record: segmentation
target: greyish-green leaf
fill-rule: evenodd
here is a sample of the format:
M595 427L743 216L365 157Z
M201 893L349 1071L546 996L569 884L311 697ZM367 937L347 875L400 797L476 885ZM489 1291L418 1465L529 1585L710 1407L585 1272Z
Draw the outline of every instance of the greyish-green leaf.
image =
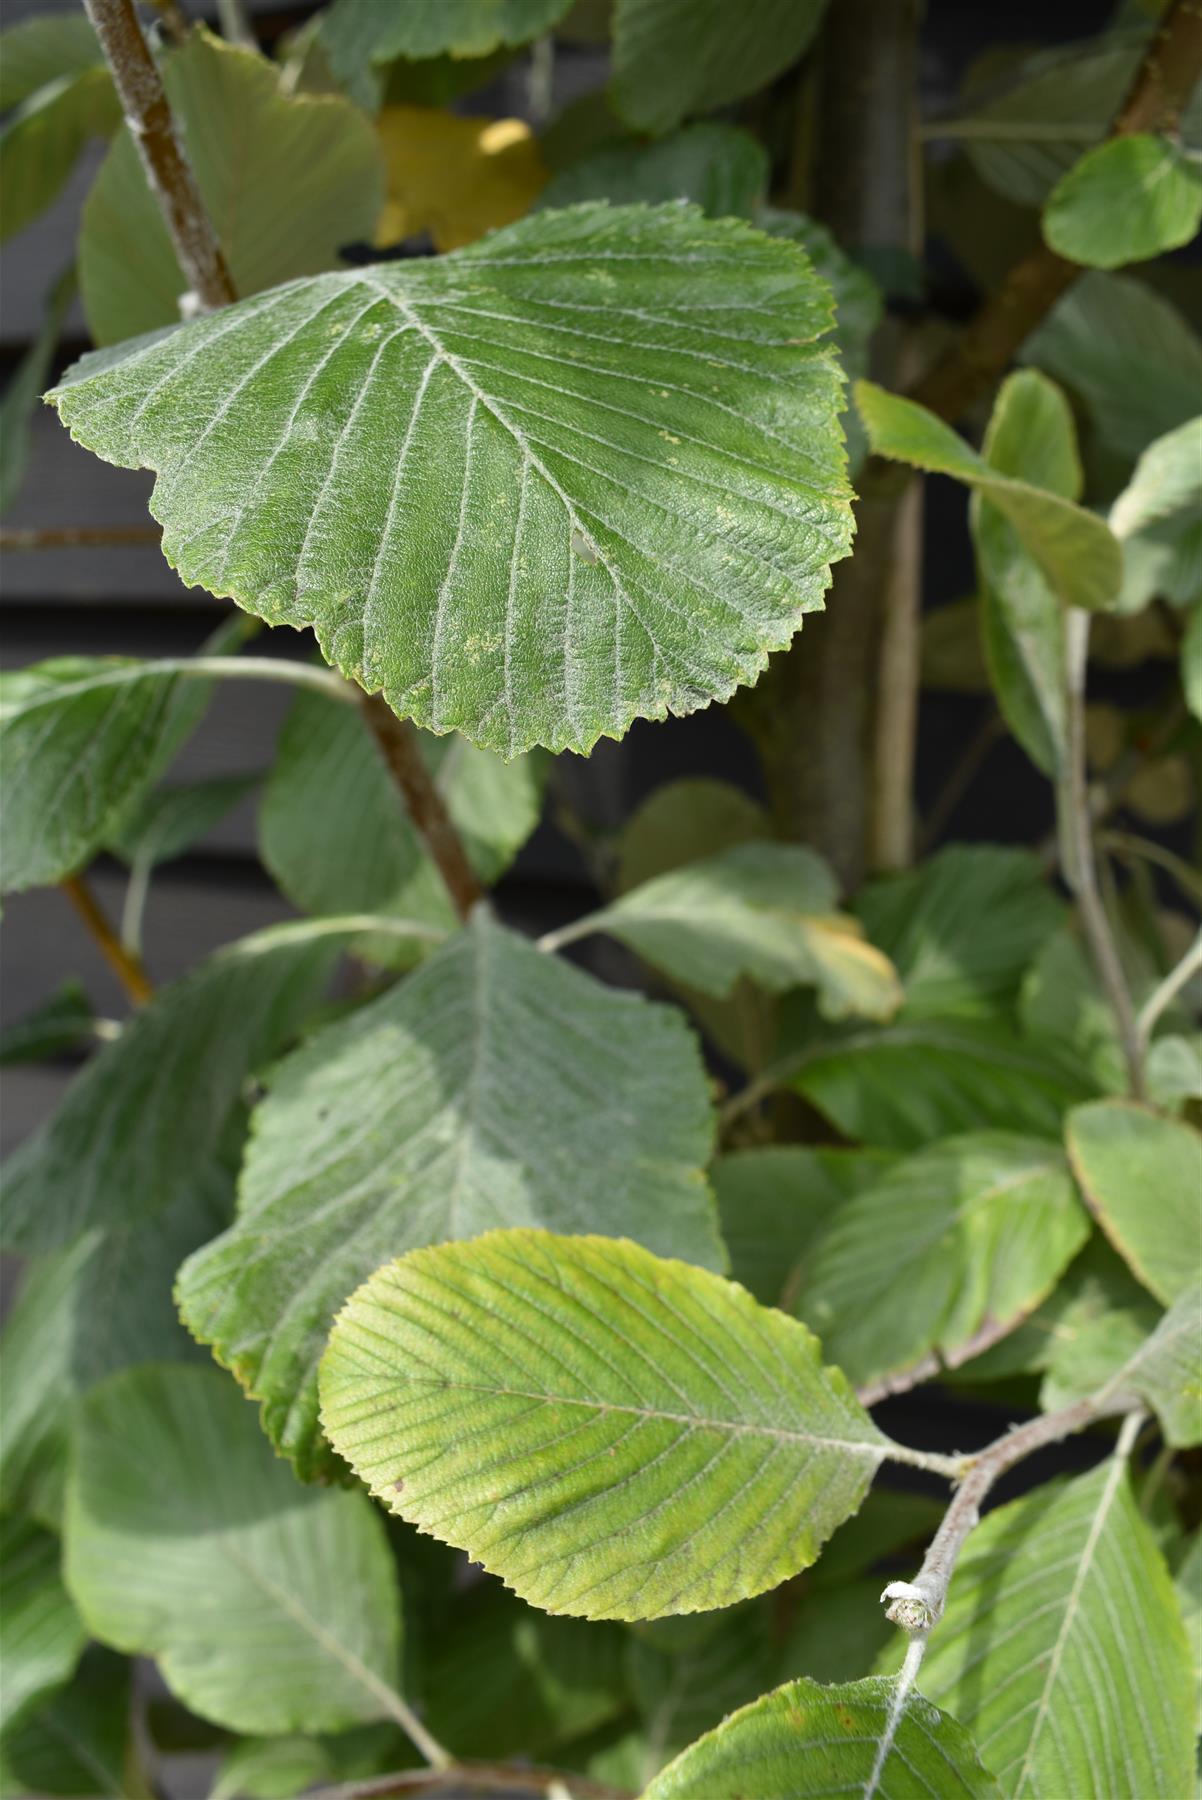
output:
M64 1587L60 1572L60 1547L56 1536L29 1520L9 1515L0 1517L0 1574L5 1600L0 1619L0 1651L4 1673L0 1696L0 1728L7 1731L44 1696L70 1678L88 1635Z
M789 1306L807 1262L826 1225L848 1198L878 1180L890 1165L891 1156L881 1151L788 1145L747 1148L721 1157L714 1166L713 1177L723 1235L731 1258L731 1274L763 1303Z
M1202 1136L1190 1125L1158 1115L1139 1105L1115 1099L1080 1106L1071 1112L1065 1126L1068 1152L1083 1193L1110 1240L1139 1279L1167 1307L1202 1275L1202 1239L1199 1232L1202 1204Z
M991 1513L970 1535L956 1569L944 1615L932 1635L922 1674L923 1690L971 1731L983 1756L1013 1800L1095 1793L1131 1800L1190 1793L1193 1779L1193 1680L1188 1645L1167 1568L1132 1498L1125 1460L1115 1456L1084 1477L1047 1487Z
M480 917L403 983L318 1036L277 1069L255 1117L234 1227L183 1265L177 1290L185 1320L264 1405L264 1428L306 1477L329 1471L333 1459L318 1430L316 1367L337 1306L389 1255L444 1239L470 1237L497 1225L542 1224L564 1232L607 1230L713 1267L725 1266L714 1204L703 1175L713 1131L699 1049L678 1011L615 991Z
M1156 1411L1167 1444L1184 1448L1202 1442L1202 1280L1185 1287L1151 1333L1132 1346L1121 1328L1124 1317L1107 1314L1085 1325L1068 1343L1054 1348L1040 1401L1048 1411L1090 1394L1096 1396L1098 1405L1130 1410L1142 1402Z
M751 134L726 124L707 122L693 125L654 143L623 143L605 146L573 162L553 176L538 201L539 208L564 206L590 200L606 200L613 204L658 203L684 200L697 204L708 217L751 217L767 190L770 167L767 151Z
M1042 218L1045 240L1056 253L1087 266L1111 269L1152 258L1191 241L1202 222L1202 162L1179 143L1153 133L1128 133L1092 148L1062 177L1047 200Z
M642 1800L786 1800L816 1800L832 1794L858 1794L865 1800L911 1800L937 1795L939 1800L999 1800L999 1790L962 1726L914 1691L901 1704L896 1680L877 1677L829 1687L807 1679L790 1682L741 1709L682 1753L647 1788Z
M339 247L371 236L384 198L384 172L378 139L358 108L339 95L284 95L276 66L261 55L222 41L198 26L164 60L164 83L203 202L219 238L237 292L243 299L286 280L340 266ZM93 341L103 346L178 322L180 297L188 286L129 130L125 128L114 141L84 205L79 246L79 285ZM215 120L237 120L237 130L215 130Z
M832 870L814 852L797 845L748 842L657 877L555 936L561 941L595 930L613 935L677 981L711 996L727 996L742 976L775 993L799 986L816 986L820 1010L831 1019L857 1015L888 1019L902 1003L902 990L890 960L865 938L857 920L836 911L838 884Z
M456 925L455 911L435 866L426 855L369 730L356 710L303 691L295 698L282 730L260 808L261 856L280 887L297 906L310 913L370 912L405 917L446 933ZM547 760L540 752L506 763L455 735L437 739L423 735L420 747L476 872L487 886L497 880L538 823ZM411 963L428 948L428 942L378 934L355 942L356 954L390 965Z
M65 1520L66 1572L69 1589L94 1636L128 1653L152 1655L172 1692L199 1714L240 1732L328 1731L388 1715L400 1644L400 1612L393 1564L381 1522L359 1493L304 1491L271 1452L234 1384L214 1369L169 1366L127 1370L93 1390L81 1407Z
M692 209L584 206L536 215L454 254L298 281L168 333L83 359L50 396L75 436L107 461L159 471L151 509L164 525L163 551L186 580L231 597L270 622L314 626L326 657L405 716L511 755L538 743L587 751L602 734L621 736L633 719L696 710L753 679L823 598L831 563L849 550L851 517L838 412L842 388L835 353L820 343L832 324L830 293L795 249L734 220L706 221Z
M18 1797L33 1795L75 1797L79 1800L130 1800L131 1665L127 1660L97 1646L88 1648L72 1680L33 1708L14 1725L0 1733L0 1795Z
M660 1258L626 1240L518 1229L413 1252L379 1269L339 1313L321 1369L322 1419L331 1441L383 1503L491 1569L533 1605L590 1618L643 1618L714 1609L768 1589L815 1560L824 1538L859 1506L879 1463L893 1448L856 1401L842 1372L822 1366L818 1343L804 1327L706 1270Z
M0 129L0 238L7 238L25 228L57 198L90 137L105 138L119 125L122 112L107 69L99 59L99 47L94 38L95 64L65 71L32 92L13 109Z
M801 55L818 29L827 0L762 0L752 9L738 10L726 0L618 0L614 16L612 98L617 109L635 128L655 133L670 130L691 114L710 111L763 87Z
M276 926L224 948L180 981L160 991L81 1072L47 1123L23 1143L6 1164L4 1244L26 1251L61 1246L95 1225L108 1227L144 1220L164 1211L218 1145L248 1075L280 1052L320 997L345 939L304 926Z
M814 1251L795 1309L822 1338L827 1352L857 1384L884 1382L910 1374L935 1352L938 1365L953 1367L973 1354L982 1339L1002 1336L1046 1297L1090 1230L1058 1143L983 1132L949 1139L901 1161L838 1210Z

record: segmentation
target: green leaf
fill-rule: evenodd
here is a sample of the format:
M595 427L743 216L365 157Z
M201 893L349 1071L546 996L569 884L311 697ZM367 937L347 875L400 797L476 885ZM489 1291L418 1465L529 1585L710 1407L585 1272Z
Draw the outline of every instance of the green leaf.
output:
M104 57L89 19L82 12L48 13L28 17L0 32L0 111L8 112L41 88L64 77L82 73L102 63Z
M56 881L84 865L103 842L112 821L131 797L141 789L158 753L177 679L131 659L67 657L0 674L0 747L2 751L4 830L2 887L7 892Z
M915 869L869 883L857 899L856 909L872 941L894 961L905 990L905 1019L988 1018L1016 996L1025 969L1064 917L1064 908L1051 892L1039 858L1027 851L989 845L953 845L938 852Z
M830 232L810 216L774 207L760 207L754 219L762 230L797 244L805 252L818 274L829 284L835 299L836 319L834 338L849 381L868 374L870 341L883 315L883 296L873 276L844 252ZM848 441L849 469L854 479L867 453L867 441L857 411L848 398L840 418Z
M90 137L107 138L121 122L121 109L106 66L97 61L95 65L59 75L29 94L9 115L0 129L0 241L22 231L57 198Z
M788 1306L816 1243L838 1209L852 1196L881 1177L892 1159L882 1152L779 1145L746 1149L719 1158L712 1171L723 1235L731 1256L731 1274L763 1303Z
M602 147L575 161L553 176L540 197L538 208L561 207L591 200L606 200L614 204L657 203L685 200L698 205L707 217L751 217L768 188L769 158L765 148L747 132L721 123L699 123L652 144L626 143Z
M359 1493L301 1491L287 1468L275 1459L235 1386L212 1368L154 1367L123 1372L93 1391L81 1406L65 1520L67 1585L92 1633L119 1650L154 1656L171 1691L194 1711L234 1730L263 1733L330 1730L392 1714L401 1621L392 1562L382 1524Z
M619 1626L546 1616L521 1603L496 1583L491 1582L440 1607L437 1631L429 1644L425 1666L428 1727L458 1756L498 1760L512 1756L555 1760L564 1744L594 1731L620 1716L629 1706L624 1666L625 1638Z
M275 926L224 948L184 978L161 991L79 1075L50 1119L6 1163L4 1243L25 1251L58 1247L93 1226L131 1224L161 1213L216 1148L248 1076L280 1052L320 997L344 940L304 925Z
M816 345L831 323L829 294L795 250L735 221L704 221L694 210L582 207L539 214L455 253L297 282L148 341L83 359L50 396L74 435L106 460L160 471L151 508L164 525L163 551L186 580L230 596L271 623L313 624L327 657L402 714L510 755L537 743L588 750L602 734L621 735L635 717L695 710L754 678L823 598L831 562L847 552L852 521L837 417L841 384L833 353Z
M39 1518L58 1523L73 1408L77 1396L116 1370L143 1363L199 1359L202 1353L180 1324L171 1296L173 1277L182 1259L226 1226L233 1212L232 1177L215 1162L184 1174L176 1183L169 1203L154 1219L87 1233L64 1250L27 1263L18 1297L6 1320L2 1342L7 1391L0 1417L0 1505L30 1509Z
M0 1655L5 1675L0 1700L0 1728L6 1731L50 1691L69 1680L88 1636L63 1586L60 1571L60 1548L57 1538L31 1521L0 1515L0 1575L3 1583L4 1605L0 1628Z
M40 1005L0 1031L0 1065L42 1060L86 1045L92 1039L95 1017L93 1006L81 983L72 978L64 982Z
M728 996L741 976L775 993L801 985L818 987L819 1008L832 1019L858 1014L887 1019L903 998L892 964L864 937L856 920L835 911L839 883L819 856L801 846L748 842L655 878L555 936L562 942L599 929L619 939L676 980L711 996Z
M1104 1315L1053 1354L1040 1402L1049 1411L1086 1395L1097 1395L1099 1403L1128 1411L1143 1402L1157 1413L1167 1444L1182 1448L1202 1442L1202 1283L1184 1288L1154 1330L1133 1347L1115 1327L1115 1315Z
M710 111L762 88L800 57L815 35L825 10L825 0L764 0L753 10L737 11L724 0L617 0L613 29L613 75L611 94L616 108L634 128L655 133L671 130L689 115Z
M854 384L855 398L874 452L926 471L948 475L963 482L990 501L1013 526L1018 539L1064 603L1092 609L1106 608L1116 597L1122 581L1122 553L1116 540L1102 519L1055 494L996 471L947 425L916 403L861 379Z
M1060 178L1074 166L1084 149L1102 139L1123 103L1147 45L1149 28L1141 26L1043 50L1017 61L1009 78L995 85L978 106L966 95L967 114L938 125L938 135L961 139L976 169L988 184L1012 200L1039 207ZM1182 124L1190 141L1199 142L1199 116L1196 104L1187 108Z
M1138 456L1148 444L1195 415L1202 378L1202 343L1171 303L1136 279L1091 271L1076 282L1022 347L1022 360L1042 368L1080 397L1106 445L1131 459Z
M1169 139L1146 132L1116 137L1092 149L1061 178L1047 200L1043 215L1043 233L1048 245L1059 254L1087 266L1109 269L1151 258L1190 242L1202 223L1202 167L1196 155Z
M286 718L260 808L260 846L264 862L283 891L297 906L310 913L371 912L415 920L446 932L454 928L457 917L438 872L426 854L367 726L355 710L314 694L300 693ZM478 876L487 885L499 879L538 822L546 763L535 754L506 763L455 735L438 739L422 736L422 751ZM356 954L390 965L411 963L429 947L425 941L380 935L355 941Z
M940 1366L955 1367L980 1348L980 1339L1004 1335L1046 1297L1090 1230L1059 1146L1003 1133L980 1132L953 1138L907 1158L841 1207L816 1246L795 1308L822 1338L825 1349L855 1384L886 1383L912 1374L935 1353Z
M224 1755L208 1800L289 1800L317 1785L349 1783L408 1766L413 1760L412 1748L397 1727L378 1724L354 1727L342 1733L319 1736L244 1737L233 1744Z
M814 1561L824 1538L858 1506L889 1444L855 1400L841 1372L821 1367L817 1343L806 1330L708 1271L659 1258L629 1241L509 1229L472 1242L414 1251L377 1271L338 1316L321 1369L322 1420L333 1444L384 1504L488 1566L533 1605L592 1618L648 1618L720 1607L766 1589Z
M732 783L711 778L693 777L668 782L653 790L624 824L618 843L617 889L623 893L685 864L750 841L771 837L771 822L764 808Z
M258 775L221 775L192 782L174 784L151 789L131 808L123 812L109 845L126 863L153 866L177 858L212 831L213 827L258 785Z
M1202 504L1202 415L1185 420L1180 426L1156 439L1141 453L1130 481L1111 508L1109 519L1112 530L1121 538L1129 537L1153 525L1163 525L1171 520L1183 530L1195 519Z
M1167 1307L1202 1275L1202 1251L1198 1231L1198 1197L1202 1190L1202 1136L1190 1126L1158 1115L1128 1101L1104 1100L1075 1108L1066 1123L1066 1143L1074 1171L1088 1203L1109 1239L1141 1282Z
M401 8L389 0L336 0L322 20L322 37L337 71L366 62L385 63L401 56L416 62L449 53L455 59L481 58L499 47L521 45L546 34L568 10L572 0L410 0Z
M922 1675L924 1690L971 1732L1006 1794L1018 1796L1110 1793L1128 1800L1189 1793L1193 1777L1193 1686L1188 1647L1166 1567L1132 1499L1124 1460L1116 1457L1074 1481L1045 1488L990 1513L969 1538L957 1565L945 1612L931 1637Z
M46 298L44 314L37 335L8 382L0 399L0 515L7 513L18 495L27 470L30 451L30 425L51 369L62 322L77 285L73 264L53 284Z
M1053 779L1067 757L1067 663L1066 616L1056 594L1006 515L981 494L972 498L971 517L982 592L983 639L993 687L1006 723L1040 770ZM1004 476L1021 476L1070 500L1079 497L1083 481L1071 411L1061 390L1033 369L1012 374L1000 388L983 447L986 462Z
M131 1785L129 1736L130 1704L130 1663L94 1645L87 1651L72 1681L32 1710L30 1714L0 1734L0 1795L14 1798L32 1795L67 1796L96 1800L97 1795L126 1800L142 1795L142 1789Z
M1192 1651L1195 1669L1196 1715L1202 1717L1202 1532L1195 1531L1188 1550L1175 1575L1175 1588Z
M177 1289L184 1319L264 1406L264 1429L306 1477L326 1472L333 1463L317 1424L316 1365L336 1309L384 1258L423 1244L475 1235L497 1225L529 1222L568 1232L604 1229L717 1268L725 1264L713 1202L703 1175L713 1128L698 1048L678 1011L609 989L481 916L398 987L320 1034L273 1073L266 1101L257 1109L233 1228L184 1264Z
M280 90L278 68L257 54L224 42L198 27L165 59L164 82L204 204L219 238L238 294L246 297L285 281L338 266L340 245L371 238L384 196L383 162L374 132L355 105L335 95L286 97ZM181 297L188 285L127 128L109 151L83 209L79 254L80 287L89 329L96 344L106 345L179 322Z
M1182 686L1187 705L1196 719L1202 720L1202 600L1191 608L1183 635L1180 654Z
M898 1715L898 1683L885 1677L827 1687L810 1680L792 1681L737 1712L679 1756L647 1788L642 1800L782 1800L816 1800L833 1792L858 1793L884 1800L913 1800L920 1794L938 1795L940 1800L995 1800L1000 1790L980 1762L968 1733L915 1691L908 1695Z
M1060 1130L1065 1109L1094 1092L1094 1082L1062 1052L1021 1037L1001 1019L903 1017L887 1026L860 1025L817 1037L796 1055L790 1083L817 1107L848 1139L887 1149L917 1149L943 1137L984 1128L995 1128L1051 1137Z

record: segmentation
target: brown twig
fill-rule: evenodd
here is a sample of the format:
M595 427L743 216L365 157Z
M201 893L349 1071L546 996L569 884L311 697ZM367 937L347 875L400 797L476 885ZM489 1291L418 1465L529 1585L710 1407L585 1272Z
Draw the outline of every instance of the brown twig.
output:
M141 1006L152 998L154 990L139 957L122 943L82 875L76 874L62 881L59 886L74 907L101 953L117 976L127 996L135 1006Z
M910 397L949 421L959 418L1002 374L1022 344L1081 273L1081 267L1042 244L1012 268L996 295L980 310L958 342L910 392ZM1149 44L1125 100L1112 124L1110 136L1173 129L1202 72L1202 0L1173 0Z
M385 762L403 796L411 820L437 866L460 917L466 919L474 905L483 898L483 890L467 858L463 845L440 793L424 761L417 732L410 722L397 718L379 695L363 697L362 711Z
M408 1770L315 1792L310 1800L387 1800L391 1796L418 1795L437 1796L440 1791L469 1790L498 1793L523 1794L545 1792L555 1783L566 1789L574 1800L633 1800L629 1791L573 1773L538 1767L518 1768L506 1764L462 1763L439 1770Z
M17 552L82 548L110 548L160 544L161 528L155 524L132 524L116 526L87 526L30 528L10 527L0 528L0 551Z
M139 155L169 231L179 264L201 309L215 309L235 301L236 294L230 272L177 136L164 87L131 0L85 0L86 9L98 36Z

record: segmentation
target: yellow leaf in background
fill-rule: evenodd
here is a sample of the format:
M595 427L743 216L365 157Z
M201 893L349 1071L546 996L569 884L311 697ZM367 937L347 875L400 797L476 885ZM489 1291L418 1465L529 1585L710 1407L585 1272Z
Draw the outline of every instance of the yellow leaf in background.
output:
M514 222L527 212L548 178L532 130L522 120L461 117L440 109L391 105L380 112L378 126L387 172L387 199L376 231L376 246L383 247L427 230L441 253L469 244L489 230Z

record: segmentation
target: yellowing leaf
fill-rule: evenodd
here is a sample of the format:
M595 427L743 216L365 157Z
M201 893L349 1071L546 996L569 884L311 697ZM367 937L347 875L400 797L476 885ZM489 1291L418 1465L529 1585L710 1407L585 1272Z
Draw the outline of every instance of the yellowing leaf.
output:
M381 247L428 230L439 252L466 246L491 230L514 222L528 211L548 178L531 128L519 119L463 118L440 109L401 105L384 108L377 121L387 169L387 197L375 238Z

